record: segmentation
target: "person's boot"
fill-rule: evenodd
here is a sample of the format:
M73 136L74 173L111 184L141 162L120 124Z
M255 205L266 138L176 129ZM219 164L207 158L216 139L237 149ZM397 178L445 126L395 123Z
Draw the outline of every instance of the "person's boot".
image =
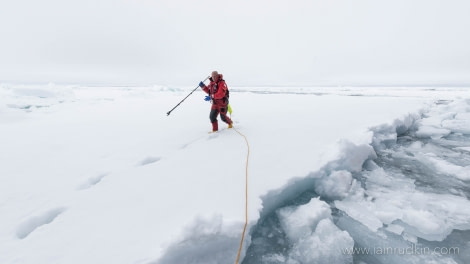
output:
M233 127L232 123L231 122L228 126L229 129Z
M212 132L217 132L218 130L218 122L216 121L212 123Z

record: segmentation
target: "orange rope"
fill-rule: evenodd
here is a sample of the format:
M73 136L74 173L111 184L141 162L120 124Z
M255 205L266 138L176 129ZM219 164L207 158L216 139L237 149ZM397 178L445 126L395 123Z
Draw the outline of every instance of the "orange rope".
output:
M246 168L245 185L245 222L241 238L237 256L236 261L235 263L238 264L239 262L241 252L245 235L248 222L248 165L250 150L249 144L247 139L245 135L244 135L236 129L234 127L234 130L244 138L247 146Z

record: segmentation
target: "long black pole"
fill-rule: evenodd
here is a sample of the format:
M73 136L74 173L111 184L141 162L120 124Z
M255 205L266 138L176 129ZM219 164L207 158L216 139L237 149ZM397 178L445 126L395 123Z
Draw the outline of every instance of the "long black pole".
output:
M198 85L194 90L190 91L192 92L190 93L181 101L174 107L169 111L167 112L167 116L169 116L172 111L176 108L187 98L196 90L200 87ZM209 76L205 78L202 82L204 82L211 77Z

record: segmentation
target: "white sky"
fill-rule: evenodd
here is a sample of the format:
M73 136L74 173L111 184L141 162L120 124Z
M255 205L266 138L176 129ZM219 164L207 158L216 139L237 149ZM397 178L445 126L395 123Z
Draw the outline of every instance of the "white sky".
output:
M230 85L240 85L405 84L470 84L470 2L463 0L405 0L383 1L372 0L348 1L292 0L288 1L248 0L227 1L207 0L197 1L159 0L68 0L15 0L0 3L0 81L94 82L105 83L147 83L185 85L196 84L214 69L224 73Z

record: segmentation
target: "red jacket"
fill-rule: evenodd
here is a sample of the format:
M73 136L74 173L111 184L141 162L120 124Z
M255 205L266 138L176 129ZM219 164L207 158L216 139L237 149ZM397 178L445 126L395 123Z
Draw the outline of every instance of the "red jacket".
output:
M227 93L228 89L228 88L225 82L222 77L223 77L221 73L219 76L219 80L217 82L213 81L211 81L209 85L203 87L204 91L209 94L213 101L214 106L215 105L222 106L226 106L228 102L228 101L225 97Z

